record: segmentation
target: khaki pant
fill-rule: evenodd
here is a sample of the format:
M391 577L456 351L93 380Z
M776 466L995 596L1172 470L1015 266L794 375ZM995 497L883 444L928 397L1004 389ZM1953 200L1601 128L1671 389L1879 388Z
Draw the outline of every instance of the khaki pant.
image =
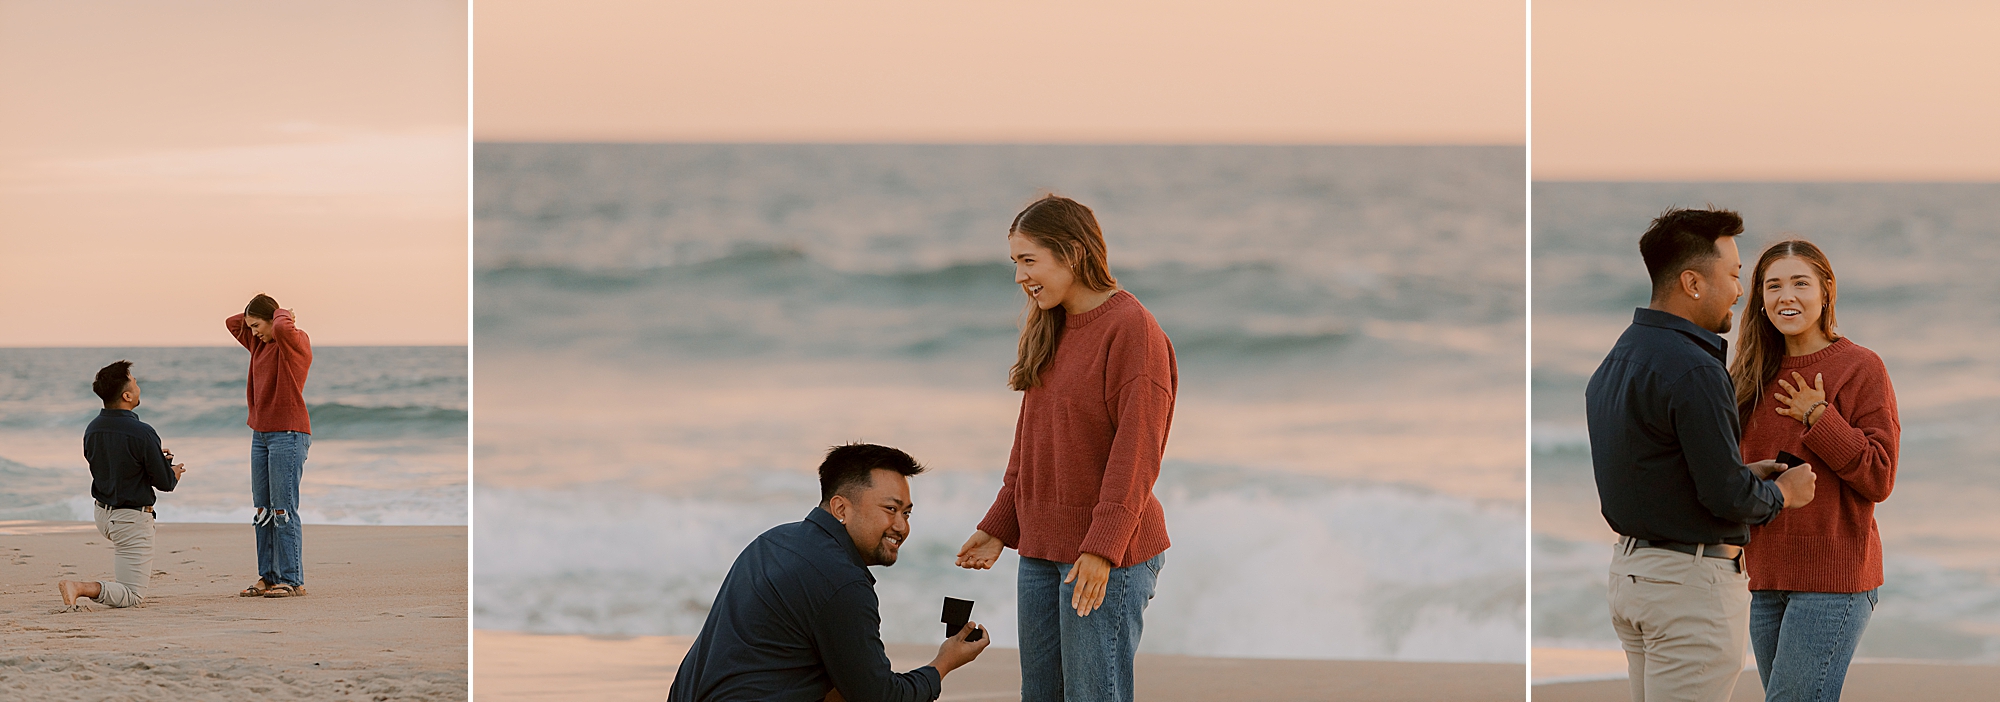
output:
M1612 622L1627 657L1632 699L1636 702L1728 702L1743 665L1743 655L1748 645L1750 597L1747 574L1741 572L1741 562L1654 548L1632 548L1629 539L1621 539L1610 568L1609 597Z
M141 603L149 583L154 549L155 522L153 514L135 509L107 509L99 505L95 511L95 521L100 533L114 545L114 581L99 581L101 592L94 600L100 604L116 608L130 607Z

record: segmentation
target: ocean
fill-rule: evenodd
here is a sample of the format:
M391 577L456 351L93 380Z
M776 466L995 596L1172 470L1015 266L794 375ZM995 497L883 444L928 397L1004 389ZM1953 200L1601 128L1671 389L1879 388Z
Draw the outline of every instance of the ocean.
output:
M81 451L83 431L103 406L89 387L98 368L118 360L130 360L142 391L139 417L153 426L187 471L176 491L159 493L158 517L161 522L249 523L253 512L249 476L250 436L244 390L249 353L235 346L160 348L0 348L0 520L92 520L91 477ZM466 525L467 347L325 347L317 348L304 393L315 434L301 485L300 517L308 524L410 525Z
M896 566L877 569L885 640L934 643L938 602L946 595L976 600L974 619L990 625L998 645L1014 646L1014 553L991 571L959 571L950 562L999 489L1020 397L1005 386L1024 302L1007 259L1005 230L1019 207L1054 190L1093 207L1107 236L1113 272L1154 314L1177 348L1182 385L1160 482L1171 540L1141 650L1212 656L1521 662L1525 622L1523 148L1408 147L479 144L475 150L475 314L476 354L475 625L482 628L608 635L695 635L734 556L762 530L804 517L818 500L815 469L828 445L860 440L903 447L932 469L913 479L913 533Z
M2000 432L2000 305L2000 184L1535 183L1532 480L1535 645L1615 648L1605 603L1605 572L1614 538L1600 516L1590 465L1581 394L1590 374L1648 296L1648 282L1635 243L1650 219L1670 205L1727 207L1742 213L1748 231L1738 239L1747 278L1763 249L1783 238L1804 236L1827 252L1839 284L1838 317L1842 334L1883 357L1896 392L1902 425L1900 459L1894 492L1875 512L1884 547L1886 582L1857 654L1864 657L2000 663L2000 510Z

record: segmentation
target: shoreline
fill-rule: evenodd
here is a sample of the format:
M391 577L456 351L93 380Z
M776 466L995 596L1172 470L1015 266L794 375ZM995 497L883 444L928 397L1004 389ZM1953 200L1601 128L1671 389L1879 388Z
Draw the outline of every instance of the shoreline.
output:
M1841 697L1848 702L1899 702L1913 699L1936 700L1961 700L1986 699L1994 689L2000 689L2000 665L1955 662L1859 658L1851 663ZM1629 699L1629 682L1622 650L1538 647L1531 650L1535 663L1531 685L1535 700L1546 702L1623 702ZM1745 667L1731 696L1731 702L1761 702L1764 698L1754 659L1745 654Z
M1525 699L1525 665L1515 664L1224 658L1139 654L1136 673L1136 698L1169 702L1220 699L1243 700L1300 700L1329 698L1389 702L1425 702L1442 699L1474 701ZM474 683L480 701L519 702L567 699L663 701L681 660L694 638L689 636L598 637L474 629ZM991 646L977 660L947 676L939 702L1019 699L1018 650ZM895 670L906 671L927 664L937 649L934 645L889 644L887 650Z
M466 527L305 525L306 597L279 599L237 597L236 592L256 579L254 534L247 524L158 523L152 581L144 604L121 610L93 604L88 610L64 611L56 581L110 579L112 548L90 522L0 522L0 561L11 564L0 571L0 638L8 643L0 658L0 699L140 699L224 701L267 698L312 699L467 700Z

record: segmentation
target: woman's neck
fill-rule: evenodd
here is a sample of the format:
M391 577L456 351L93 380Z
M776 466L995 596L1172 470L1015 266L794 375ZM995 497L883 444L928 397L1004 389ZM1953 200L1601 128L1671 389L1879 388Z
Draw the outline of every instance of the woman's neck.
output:
M1080 288L1077 293L1070 296L1063 301L1062 305L1067 315L1076 315L1086 313L1097 308L1103 304L1120 290L1115 286L1107 290L1095 291Z
M1809 355L1824 349L1834 342L1816 325L1797 335L1788 335L1784 336L1787 356L1794 357Z

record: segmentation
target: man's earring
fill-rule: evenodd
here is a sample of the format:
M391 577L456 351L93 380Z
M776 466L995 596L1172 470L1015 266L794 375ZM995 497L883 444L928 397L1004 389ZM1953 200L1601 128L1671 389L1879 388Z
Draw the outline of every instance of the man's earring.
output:
M1694 299L1700 299L1701 295L1698 293L1696 293L1692 295Z

